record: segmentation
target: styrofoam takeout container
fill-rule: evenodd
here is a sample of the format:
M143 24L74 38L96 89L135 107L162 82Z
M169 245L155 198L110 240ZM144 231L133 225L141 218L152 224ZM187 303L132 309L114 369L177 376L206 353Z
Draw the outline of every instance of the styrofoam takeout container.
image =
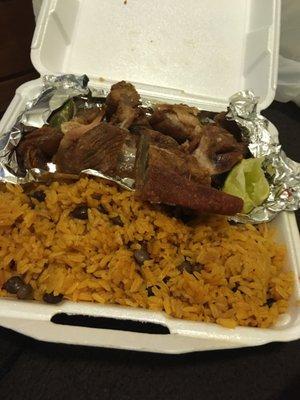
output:
M241 89L252 89L260 98L260 109L266 108L273 101L276 84L279 37L280 0L184 0L127 0L127 4L122 0L45 0L38 21L32 44L31 57L36 68L41 74L82 73L89 75L91 87L108 89L112 83L123 79L132 82L145 98L174 102L182 102L212 111L226 110L229 96ZM174 319L161 312L100 304L64 302L56 306L24 301L0 299L0 325L42 340L56 342L168 353L181 353L195 351L253 346L276 341L290 341L300 338L300 309L296 304L300 297L299 277L300 273L300 239L294 214L282 213L271 223L278 229L278 240L286 245L288 254L287 265L294 273L296 278L295 290L288 313L282 315L276 326L269 329L239 327L232 330L213 324ZM169 328L170 334L163 335L58 325L51 322L51 318L58 313L76 314L157 323ZM24 108L25 103L39 92L41 79L21 85L1 122L0 131L7 131L13 124L17 116Z

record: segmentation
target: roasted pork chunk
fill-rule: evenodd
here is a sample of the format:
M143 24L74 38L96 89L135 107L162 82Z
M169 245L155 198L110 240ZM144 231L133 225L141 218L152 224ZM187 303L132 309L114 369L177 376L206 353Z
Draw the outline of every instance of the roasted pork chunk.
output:
M124 81L122 81L110 87L112 88L106 100L106 108L107 106L106 114L107 120L113 124L117 125L122 128L129 128L133 121L139 117L140 113L138 107L140 101L140 97L133 85Z
M46 125L43 127L35 130L26 134L19 143L16 150L17 158L20 166L22 170L30 169L34 168L47 169L47 162L51 161L52 157L56 153L63 135L59 129L55 128Z
M161 104L154 107L154 112L150 119L150 123L153 128L154 129L164 134L173 137L179 144L188 141L193 144L197 144L201 136L202 127L197 116L199 111L196 108L181 104L177 105Z
M101 123L79 136L73 136L73 132L69 131L62 140L54 160L57 165L60 172L75 174L79 174L82 170L91 169L98 170L105 174L113 176L124 176L132 177L134 173L135 152L136 148L135 143L135 137L124 130L107 123Z
M246 148L245 143L237 142L233 135L218 125L216 124L206 124L202 130L202 135L198 145L193 154L199 163L199 167L207 169L211 175L221 174L230 170L231 170L234 165L243 159Z
M176 205L195 210L202 213L214 213L228 215L233 215L241 211L243 206L243 201L236 197L228 195L209 186L206 172L203 172L202 183L200 183L201 179L192 175L192 168L187 165L184 167L182 160L177 153L168 149L162 148L154 144L144 136L140 142L137 156L136 167L136 194L140 199L154 203L162 203L172 205ZM198 167L198 174L201 171Z

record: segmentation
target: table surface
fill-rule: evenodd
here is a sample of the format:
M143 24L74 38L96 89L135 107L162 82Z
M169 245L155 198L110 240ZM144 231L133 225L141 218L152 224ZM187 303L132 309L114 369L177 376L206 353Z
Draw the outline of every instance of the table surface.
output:
M96 399L138 400L153 399L244 399L274 400L279 399L295 399L300 397L300 341L285 343L276 343L254 348L197 353L177 356L164 355L53 344L38 342L5 329L0 328L0 398L7 400L31 400L66 399L83 400ZM263 113L278 127L281 142L288 156L300 163L300 110L292 103L282 104L275 102ZM300 215L298 211L297 218L300 227Z

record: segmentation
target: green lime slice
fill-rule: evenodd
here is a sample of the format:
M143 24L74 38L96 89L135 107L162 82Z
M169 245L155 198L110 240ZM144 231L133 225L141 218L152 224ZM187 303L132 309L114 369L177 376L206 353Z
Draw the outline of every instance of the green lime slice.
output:
M247 214L254 208L260 205L268 198L270 189L262 167L263 158L251 158L249 159L244 159L231 170L225 182L223 189L224 192L234 195L243 199L244 205L242 212Z
M61 124L70 120L74 117L76 109L75 103L73 99L69 99L71 100L66 101L60 108L53 112L49 119L49 125L52 127L60 128Z

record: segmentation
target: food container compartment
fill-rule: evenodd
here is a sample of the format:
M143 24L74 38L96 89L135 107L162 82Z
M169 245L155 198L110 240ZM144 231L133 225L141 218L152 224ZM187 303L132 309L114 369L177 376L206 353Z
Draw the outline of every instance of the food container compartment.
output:
M212 111L225 110L230 96L238 90L251 88L260 98L260 108L264 109L272 102L276 88L280 2L275 0L234 0L229 4L226 0L181 1L167 0L163 2L156 0L131 0L100 0L96 2L85 0L45 0L40 14L32 44L32 61L41 74L65 73L88 74L92 88L109 88L111 84L121 79L131 81L146 99L174 102L182 102ZM300 239L294 213L282 213L271 223L278 230L278 240L287 246L287 266L295 273L295 289L288 312L282 316L275 326L268 329L241 327L229 329L213 324L174 319L161 312L117 306L65 301L58 305L48 305L30 301L0 299L0 325L44 341L166 353L182 353L196 351L254 346L277 341L288 341L300 338L300 309L298 305L300 298ZM168 327L170 334L154 334L61 325L50 322L53 316L61 313L156 323ZM22 84L0 123L0 131L8 131L27 102L38 94L42 84L41 79ZM277 129L271 124L270 129Z

